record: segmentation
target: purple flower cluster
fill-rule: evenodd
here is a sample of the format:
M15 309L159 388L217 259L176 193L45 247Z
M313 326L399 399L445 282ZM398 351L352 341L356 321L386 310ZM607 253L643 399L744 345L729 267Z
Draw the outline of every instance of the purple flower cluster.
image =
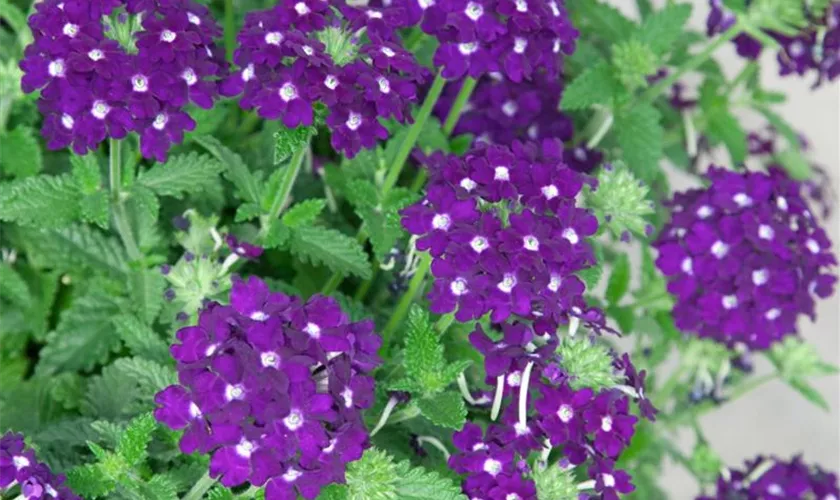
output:
M227 71L224 57L213 41L222 33L207 8L191 0L122 1L92 2L81 0L46 0L36 4L36 12L28 19L35 39L27 49L20 66L24 73L21 86L26 93L41 90L38 106L44 117L42 132L50 149L59 149L70 145L78 155L94 149L107 138L121 139L130 131L139 133L141 152L145 157L164 161L171 144L182 142L185 131L193 130L196 122L183 110L189 102L206 109L211 108L217 93L217 79ZM126 13L142 17L142 30L134 34L134 49L125 48L107 36L111 33L103 27L103 17L118 13L120 18L127 19Z
M440 43L434 57L435 66L443 68L442 76L448 79L458 79L466 75L478 78L490 72L500 72L514 82L530 79L539 67L556 77L560 69L560 54L573 52L578 32L572 25L562 0L445 0L434 2L426 0L404 0L414 12L424 31L436 37Z
M586 239L598 229L597 217L574 204L586 178L564 165L562 145L559 141L546 141L541 145L514 143L511 148L497 145L480 145L461 157L437 153L425 159L431 178L425 199L403 210L402 225L412 234L417 235L416 249L429 252L433 258L431 269L435 279L430 295L431 311L440 314L456 311L455 316L460 322L476 319L491 311L492 322L502 322L512 315L532 320L539 334L553 334L561 323L567 322L570 315L581 317L588 322L604 324L601 311L587 309L582 297L585 285L574 273L593 265L594 255Z
M840 498L840 488L837 475L822 469L818 466L809 466L802 461L801 457L797 456L788 461L773 457L759 457L746 461L744 469L726 469L718 478L715 493L711 496L699 496L697 500L743 499L747 500L770 499L802 499L811 498L825 500Z
M731 345L742 344L753 350L763 350L784 336L796 332L796 321L800 314L814 315L814 296L827 297L832 294L837 278L828 271L837 262L826 234L813 217L801 195L801 185L776 168L766 173L739 173L712 166L707 175L711 185L705 189L694 189L677 195L669 204L673 211L672 218L654 245L659 251L657 266L668 278L668 290L677 298L673 312L678 328Z
M26 448L23 435L7 431L0 439L0 492L4 492L16 485L20 485L20 494L23 499L82 500L75 494L64 484L65 476L53 474L46 464L38 462L34 450Z
M527 476L527 459L532 452L543 450L543 457L547 457L547 450L557 447L561 450L565 467L585 467L599 498L614 498L634 490L630 476L624 471L615 469L615 461L631 441L638 418L630 413L631 394L636 399L642 414L654 420L656 411L644 395L645 371L637 372L626 354L614 362L617 378L624 384L595 392L589 388L572 389L574 374L566 373L553 355L557 337L551 335L544 345L537 347L542 341L529 326L519 323L504 326L504 335L495 342L479 328L470 335L470 340L484 356L488 382L495 378L503 389L495 394L510 401L499 422L489 425L485 434L477 424L469 423L452 437L459 452L451 457L449 464L455 471L467 476L463 484L464 493L470 498L510 498L537 499L534 483Z
M326 105L330 111L325 121L332 133L332 146L352 158L362 148L372 148L378 140L387 139L387 131L378 120L392 118L400 122L411 121L410 105L417 100L417 87L429 73L417 63L412 54L400 46L395 30L410 25L404 9L395 5L387 7L353 7L342 1L335 10L323 0L302 0L297 2L281 2L271 9L249 13L238 37L240 45L233 58L241 69L226 79L221 88L223 95L232 96L244 93L240 104L246 109L255 108L260 116L267 119L281 119L286 127L312 126L316 102Z
M247 281L235 280L231 294L231 306L212 303L200 312L198 325L180 329L171 351L178 364L179 385L169 386L156 395L156 419L174 429L186 429L179 444L183 453L211 453L210 474L227 487L247 483L258 486L266 484L266 498L276 499L315 498L324 485L344 481L346 463L359 459L370 441L359 410L370 407L374 397L374 379L366 375L381 362L376 353L381 343L370 321L351 323L333 299L317 295L306 302L270 291L264 282L252 276Z
M782 47L777 56L781 75L797 74L801 76L813 70L817 73L816 87L826 80L832 81L840 75L840 4L833 1L819 18L812 14L809 17L808 27L794 36L786 35L774 32L768 32ZM709 0L712 8L707 21L707 32L710 36L724 31L734 24L735 16L725 9L722 0ZM746 34L741 34L734 39L738 54L745 58L754 60L758 58L762 49L761 42Z
M561 80L544 72L534 73L532 80L516 82L498 73L492 73L480 79L469 100L454 130L454 135L468 133L474 135L478 141L510 146L515 140L539 140L555 138L565 141L571 140L574 131L572 120L558 109L563 87ZM442 119L446 117L462 84L463 80L447 85L436 107L436 114Z

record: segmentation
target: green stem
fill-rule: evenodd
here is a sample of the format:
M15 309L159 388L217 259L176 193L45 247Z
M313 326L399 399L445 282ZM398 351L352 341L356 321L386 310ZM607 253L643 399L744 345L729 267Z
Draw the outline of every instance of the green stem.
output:
M233 0L224 0L224 43L226 52L226 56L229 61L232 61L234 51L236 44L236 32Z
M641 94L633 103L648 103L652 102L664 91L669 88L680 78L686 73L697 68L705 62L719 47L735 38L744 30L740 22L737 22L718 37L708 44L705 49L692 57L667 76Z
M438 73L410 129L407 135L400 146L393 162L388 171L382 187L382 192L384 198L396 184L407 159L412 151L425 124L440 96L446 81L442 76Z
M309 143L307 142L297 149L288 164L281 180L280 186L275 193L265 222L263 226L261 235L264 236L268 231L272 222L279 216L283 208L288 202L294 184L304 162L303 161L309 148Z
M749 80L756 71L758 71L758 64L753 61L749 61L740 71L736 77L725 85L722 90L722 94L727 95L733 91L745 81Z
M441 316L435 324L435 329L441 334L445 333L448 328L450 327L454 320L454 311Z
M109 183L114 226L122 241L129 257L132 260L140 260L142 255L136 242L124 205L122 197L122 167L121 142L114 139L110 139L109 144Z
M423 284L430 269L432 260L430 254L426 253L422 257L417 269L409 284L408 288L402 296L383 331L382 356L386 356L390 347L390 341L396 328L400 326L416 296Z
M205 473L194 485L182 499L183 500L200 500L203 496L216 482L216 480L210 477L208 473Z
M473 92L477 84L477 81L471 77L467 77L464 81L446 118L443 127L443 131L446 136L450 135L454 129L461 115L464 106L465 106Z

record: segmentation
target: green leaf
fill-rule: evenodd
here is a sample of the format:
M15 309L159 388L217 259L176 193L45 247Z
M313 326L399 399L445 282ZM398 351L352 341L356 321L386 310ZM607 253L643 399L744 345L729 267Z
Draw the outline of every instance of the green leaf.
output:
M619 85L614 75L615 71L607 61L603 61L585 70L564 89L560 105L562 110L572 110L585 109L595 104L610 103Z
M7 300L18 307L25 308L29 307L33 300L32 295L26 282L7 262L0 262L0 292L0 298Z
M93 223L99 227L106 230L109 228L110 214L110 205L107 191L100 191L86 196L80 200L80 212L81 218L84 222Z
M133 380L136 385L139 396L144 405L150 405L150 402L155 394L166 387L178 383L177 375L174 368L162 365L153 361L137 357L132 358L121 358L116 360L112 365L121 373Z
M277 165L284 162L292 156L298 149L307 145L310 139L316 132L314 127L308 126L299 126L295 128L289 128L284 126L274 133L274 164Z
M102 497L113 491L116 487L116 482L105 476L100 468L97 464L88 464L72 469L67 475L67 480L68 484L74 493L88 499Z
M401 500L467 500L461 492L460 485L447 478L442 477L438 473L419 467L414 467L407 461L402 461L396 465L396 472L398 479L396 486L397 498Z
M467 410L463 399L460 393L451 391L446 391L425 397L417 400L417 405L420 410L422 415L435 425L452 429L459 430L462 428L466 420Z
M171 360L167 343L153 330L144 324L133 315L123 314L113 319L117 334L132 354L144 358L161 363L169 363Z
M587 207L593 209L602 225L607 226L615 236L620 237L627 231L639 236L646 235L645 231L648 225L646 218L654 213L653 204L648 198L649 188L647 184L639 182L623 162L617 161L612 163L612 168L603 168L598 171L597 178L597 188L593 190L589 187L585 187L585 199Z
M618 382L613 365L613 359L608 347L600 342L593 343L585 336L579 336L573 337L563 337L556 351L559 356L561 367L571 376L570 385L573 389L588 387L597 391L606 388L614 387Z
M630 283L630 264L628 254L621 253L614 263L607 287L605 296L608 302L612 304L618 304L627 291Z
M708 136L714 141L718 141L723 142L729 152L733 165L738 165L743 163L746 158L748 152L747 145L747 135L734 115L723 109L720 110L707 118L708 125L705 130Z
M232 491L222 486L215 486L206 494L205 499L208 500L234 500L234 495ZM320 499L320 495L318 498Z
M224 170L223 164L209 155L192 152L187 154L171 156L164 164L158 163L150 169L140 173L136 181L161 196L171 196L177 198L181 198L186 194L201 192L216 181L216 177Z
M74 154L70 155L70 161L73 177L77 182L82 193L87 195L95 193L101 189L103 180L98 161L95 153L89 153L82 156Z
M831 409L828 403L818 390L802 379L796 378L785 380L792 388L802 395L805 399L824 410L828 412L832 410Z
M345 485L333 483L321 489L320 493L316 500L346 500L349 495L349 488Z
M160 312L163 305L163 298L166 281L158 269L140 269L131 273L129 277L129 293L132 300L132 307L143 321L147 324L153 324Z
M685 3L670 3L662 9L645 18L643 23L638 32L638 39L645 43L657 54L662 55L672 50L676 42L684 32L684 27L691 15L692 5Z
M271 221L268 232L263 242L265 248L276 248L284 246L291 236L291 230L286 225L285 226L279 218L275 220Z
M294 228L311 225L324 209L326 205L326 200L322 199L309 199L298 203L291 207L282 215L282 221L287 227Z
M242 200L253 203L259 203L261 190L260 190L258 181L240 156L222 144L218 139L208 136L199 136L192 139L203 147L225 167L225 175L227 179L231 181L238 190Z
M36 138L35 130L25 126L19 126L4 135L0 135L0 166L3 172L13 177L27 177L39 173L43 167L43 162L40 146Z
M128 270L127 258L123 247L116 239L106 236L97 230L85 225L74 225L64 229L46 230L33 233L29 235L32 248L35 252L43 256L49 256L48 266L58 269L87 269L104 272L123 277Z
M633 172L642 180L648 182L654 180L659 173L659 161L662 156L663 144L663 132L660 122L660 114L655 108L647 104L637 104L627 112L619 115L614 126L618 143L622 150L623 158Z
M369 236L376 258L381 261L386 259L388 254L397 242L405 233L401 224L400 211L416 200L416 194L405 188L393 188L383 201L378 190L369 180L357 179L347 183L347 198L355 208L357 214L364 222L364 226Z
M290 242L290 250L296 257L305 262L324 265L335 272L352 273L363 279L368 279L371 275L371 270L367 256L359 243L355 240L334 229L310 226L297 228L292 231Z
M152 438L152 434L156 428L157 424L151 413L146 413L132 420L129 424L117 443L115 452L131 467L135 467L146 460L147 453L147 448Z
M406 337L403 363L407 374L411 377L418 380L424 380L431 374L438 372L444 368L445 363L443 347L439 337L429 319L429 314L418 305L413 304L409 312L406 323Z
M603 274L603 248L598 243L593 243L592 245L595 256L595 263L589 267L578 272L577 274L584 282L588 291L593 291L600 282Z
M393 458L383 451L370 447L360 460L347 464L347 495L336 497L355 500L466 500L465 496L461 494L459 485L450 480L421 467L414 467L407 461L394 463Z
M774 158L785 170L789 174L791 178L798 180L807 180L812 176L813 170L810 164L805 157L801 154L799 150L793 149L787 149L775 154Z
M53 176L43 175L21 179L0 185L0 220L15 222L22 225L33 226L41 229L63 227L80 218L79 203L80 195L78 183L69 175Z
M242 203L237 209L235 216L235 223L243 222L254 219L260 216L263 212L262 208L260 205L253 203Z
M647 76L653 74L657 69L659 64L657 55L647 44L634 38L612 46L612 62L618 73L618 78L630 91L647 85Z
M634 33L637 27L631 20L626 17L616 8L596 0L571 0L566 3L576 20L575 26L579 28L584 35L592 35L581 38L592 38L601 39L613 44L625 40Z
M23 12L15 5L6 0L0 0L0 18L6 21L13 31L15 31L20 37L22 42L25 41L24 34L29 34L30 39L29 29L25 13Z

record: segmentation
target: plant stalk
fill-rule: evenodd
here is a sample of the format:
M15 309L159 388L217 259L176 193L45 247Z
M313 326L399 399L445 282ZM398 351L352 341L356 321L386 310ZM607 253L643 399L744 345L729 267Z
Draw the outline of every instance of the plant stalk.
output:
M216 482L216 480L210 477L209 473L205 473L193 486L181 500L200 500L204 495Z
M407 314L412 303L415 297L421 288L430 269L432 260L430 254L426 253L422 256L417 269L409 284L408 288L402 296L384 329L382 333L383 343L381 348L383 357L387 356L390 346L391 337L396 329L400 325Z
M303 161L309 149L309 144L308 142L295 151L287 166L279 187L273 196L269 211L261 232L262 238L267 234L271 224L274 220L278 218L283 208L288 202L294 184L298 176L304 162Z
M134 236L124 205L122 197L122 167L121 142L114 139L110 139L109 144L109 184L114 226L122 241L129 258L133 261L140 260L142 256Z

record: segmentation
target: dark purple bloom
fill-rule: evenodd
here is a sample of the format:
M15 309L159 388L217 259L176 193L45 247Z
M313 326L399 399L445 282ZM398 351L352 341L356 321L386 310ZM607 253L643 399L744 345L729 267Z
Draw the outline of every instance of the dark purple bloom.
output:
M634 432L634 428L637 418L628 414L628 402L626 398L618 397L611 390L600 394L594 399L592 404L584 412L584 427L586 432L595 434L594 447L597 451L610 458L615 458L627 445Z
M634 491L635 487L630 481L630 476L624 470L616 470L612 461L604 459L598 459L593 466L588 469L589 476L596 481L595 490L602 495L602 498L606 500L618 500L620 497L619 493L626 494Z
M264 250L263 248L240 240L232 235L227 235L225 241L232 252L241 257L248 259L256 259L260 257Z
M775 457L765 457L759 456L754 459L746 461L742 469L729 468L719 476L714 494L710 496L700 496L696 500L712 500L726 498L765 498L769 499L806 498L812 497L822 499L838 498L840 494L837 475L818 466L810 466L804 463L799 455L789 460L785 460Z
M41 499L46 500L81 500L81 497L77 496L64 484L65 476L54 474L46 464L38 462L34 451L26 447L23 435L7 431L0 439L0 491L11 487L16 483L20 485L20 493L22 498L29 500Z
M541 425L545 430L553 446L557 446L569 442L576 442L580 440L584 432L583 426L584 422L583 410L591 403L594 392L590 389L582 389L575 391L564 384L557 388L546 386L541 389L543 398L536 401L535 407L541 416Z

